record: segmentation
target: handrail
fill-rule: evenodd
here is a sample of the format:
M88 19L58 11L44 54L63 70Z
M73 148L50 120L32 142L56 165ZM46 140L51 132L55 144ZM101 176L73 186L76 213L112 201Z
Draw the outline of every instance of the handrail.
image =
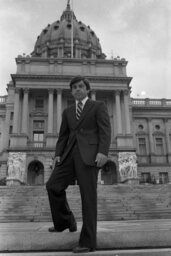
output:
M28 145L29 148L44 148L46 145L45 141L29 141L27 145Z

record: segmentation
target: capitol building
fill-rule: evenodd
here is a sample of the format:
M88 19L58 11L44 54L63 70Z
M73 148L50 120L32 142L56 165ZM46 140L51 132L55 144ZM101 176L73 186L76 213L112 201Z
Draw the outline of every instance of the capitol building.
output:
M85 76L90 82L92 100L104 101L108 109L112 130L112 135L108 162L104 168L99 171L98 183L108 185L123 183L133 180L140 184L149 183L162 184L171 182L171 100L167 99L131 98L131 78L127 72L128 60L120 58L107 59L101 47L99 38L90 26L85 25L82 21L78 21L68 2L66 8L59 19L46 26L37 38L33 51L30 55L19 55L16 59L17 72L11 75L12 80L7 85L7 95L0 97L0 181L5 180L5 185L44 185L52 172L52 161L61 123L61 117L63 110L74 102L70 92L69 83L72 77L79 75Z

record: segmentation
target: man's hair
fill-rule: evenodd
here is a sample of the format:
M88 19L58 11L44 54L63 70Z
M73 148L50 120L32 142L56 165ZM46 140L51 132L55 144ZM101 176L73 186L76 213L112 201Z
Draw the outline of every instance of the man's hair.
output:
M71 89L72 89L72 85L81 81L83 81L86 86L87 91L88 90L92 89L90 87L90 83L89 82L85 77L81 76L75 76L77 77L73 77L70 82L70 84L69 84Z

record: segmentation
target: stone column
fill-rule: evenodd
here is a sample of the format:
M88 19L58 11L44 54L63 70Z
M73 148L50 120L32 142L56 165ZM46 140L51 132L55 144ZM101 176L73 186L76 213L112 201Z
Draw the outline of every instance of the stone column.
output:
M167 154L171 154L171 150L170 141L169 133L168 120L167 118L164 119L165 129L165 136L166 142Z
M2 148L7 149L9 145L9 137L10 121L10 117L11 109L9 105L10 104L6 104L6 108L5 123L4 136L2 137L3 143L3 144Z
M130 120L129 105L128 97L129 95L128 90L124 90L124 104L125 114L126 128L126 134L130 134L131 132Z
M91 91L91 98L92 100L96 100L96 91L92 90L94 91Z
M49 93L48 108L48 133L53 133L53 89L49 89Z
M63 46L60 46L58 49L58 57L61 58L63 57L64 53Z
M149 118L148 119L148 123L149 137L149 143L150 155L151 153L154 154L154 146L153 133L152 124L151 120L153 119Z
M61 123L62 113L62 91L63 90L59 89L57 91L57 134L59 134L60 127Z
M18 129L19 117L19 95L20 91L17 87L15 90L14 108L14 118L13 129L13 133L18 133Z
M120 96L120 91L118 90L116 91L115 92L116 108L117 125L117 134L122 134L122 126L121 111Z
M23 105L22 120L22 133L27 134L28 128L28 95L29 91L28 89L24 89L24 94Z

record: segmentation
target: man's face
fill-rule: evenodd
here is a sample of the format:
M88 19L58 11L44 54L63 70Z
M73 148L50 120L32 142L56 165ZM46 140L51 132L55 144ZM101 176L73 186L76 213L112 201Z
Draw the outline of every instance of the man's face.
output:
M83 81L79 81L79 82L73 84L72 86L71 93L75 99L76 100L82 100L86 97L88 96L89 91L86 87L86 86Z

